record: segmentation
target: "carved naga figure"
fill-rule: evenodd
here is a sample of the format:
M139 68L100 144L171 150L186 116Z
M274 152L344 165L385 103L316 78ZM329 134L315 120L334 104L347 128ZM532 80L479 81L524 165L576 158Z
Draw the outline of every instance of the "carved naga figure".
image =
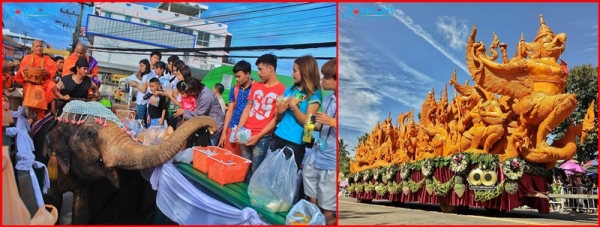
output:
M433 89L427 96L421 107L421 115L418 123L414 122L413 111L398 116L397 127L392 126L390 117L377 124L366 140L357 146L356 162L351 163L351 171L354 172L393 163L401 164L408 161L421 160L438 156L449 156L457 152L470 152L498 154L501 161L519 156L531 162L544 164L551 169L558 160L567 160L572 158L576 152L576 139L579 135L581 143L588 137L588 133L595 128L594 103L590 105L583 122L579 124L570 123L564 136L550 145L545 141L548 134L571 114L577 106L576 94L565 94L566 83L568 75L556 61L565 50L566 34L562 33L555 35L545 23L540 14L540 27L537 35L533 42L526 42L523 35L517 44L514 57L508 60L506 43L500 43L498 37L494 33L489 55L483 42L475 42L476 30L475 25L468 40L466 55L468 69L475 84L471 87L468 80L463 86L457 82L455 69L449 83L457 92L449 105L446 88L437 104ZM500 48L503 63L496 63L498 56L496 48Z
M576 96L572 94L564 94L568 75L556 61L565 50L566 34L562 33L555 35L545 23L540 14L540 28L533 43L520 42L519 55L506 63L496 63L485 54L486 50L482 43L475 43L476 29L474 25L467 44L467 58L468 68L476 84L486 90L502 95L518 99L512 107L514 112L520 116L520 125L523 129L521 138L529 137L531 144L531 148L527 147L522 149L528 152L521 152L521 156L531 162L551 164L558 160L571 159L576 149L568 149L568 147L552 147L545 142L546 136L575 110L577 103ZM532 52L530 58L525 58L529 56L525 49Z

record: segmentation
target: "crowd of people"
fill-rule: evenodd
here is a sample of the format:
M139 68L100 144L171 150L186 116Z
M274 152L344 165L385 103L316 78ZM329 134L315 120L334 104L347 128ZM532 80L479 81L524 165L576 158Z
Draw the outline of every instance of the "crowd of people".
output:
M337 61L333 59L324 64L320 70L315 58L309 55L295 59L292 72L293 85L287 87L277 79L277 56L265 53L254 62L260 81L254 81L251 77L252 65L246 61L239 61L233 67L236 83L229 94L227 106L222 96L225 86L217 83L211 90L193 75L191 68L177 56L170 56L165 63L160 52L154 51L145 59L139 60L139 69L128 81L128 86L137 90L134 100L136 105L135 112L136 119L147 127L158 126L171 126L174 130L185 121L196 116L209 116L217 122L218 129L210 134L205 128L189 137L187 147L206 145L219 146L252 161L246 177L247 184L268 153L286 147L293 149L296 164L302 172L302 183L297 192L297 200L305 198L321 208L328 224L335 224L336 196L336 127L336 113ZM99 100L98 62L88 54L86 45L78 44L72 54L66 58L49 56L43 53L42 41L36 40L32 46L33 53L25 56L22 61L4 64L4 83L16 83L23 87L23 106L28 108L30 124L50 114L57 116L65 103L72 99ZM318 136L308 143L303 140L305 123L313 119ZM246 129L251 135L243 142L235 135L233 143L229 138ZM334 92L323 98L323 90ZM319 146L312 146L315 140L319 141ZM12 89L13 85L4 87Z
M255 81L251 78L252 65L246 61L238 61L232 69L237 83L229 94L227 107L222 97L224 86L217 83L211 91L201 81L193 77L190 68L176 56L168 57L167 69L160 68L165 64L160 61L162 57L159 52L153 52L150 56L150 60L144 59L140 61L140 69L137 75L139 80L130 82L130 86L138 88L137 100L137 119L149 122L149 126L166 124L175 128L184 121L195 116L210 116L217 122L218 128L210 137L210 145L219 146L252 161L246 177L247 184L266 156L267 152L289 147L293 150L296 164L303 170L303 187L298 198L303 198L305 194L314 203L321 207L330 224L335 222L334 212L336 208L336 138L336 104L335 93L323 99L322 89L334 91L337 85L336 68L336 61L332 60L326 63L320 71L315 58L311 56L304 56L295 60L292 77L295 84L287 88L276 78L277 60L276 55L266 54L261 56L254 62L261 82ZM306 143L302 141L304 131L303 126L310 116L315 116L317 127L323 141L328 144L323 150L312 152L312 156L306 156ZM245 141L241 141L236 135L234 141L228 140L241 130L250 130L250 137ZM171 119L164 120L167 106L173 106ZM190 138L191 142L188 146L196 145L197 138ZM281 102L276 101L279 96L290 97ZM199 132L193 136L201 137L207 133ZM317 112L321 106L324 112Z
M581 173L578 173L573 175L566 175L566 179L561 175L554 176L554 181L552 185L552 190L554 194L575 194L579 195L586 194L598 196L597 185L598 180L596 175L585 175ZM551 204L551 210L556 211L560 211L569 209L573 212L597 212L597 198L593 199L554 198Z

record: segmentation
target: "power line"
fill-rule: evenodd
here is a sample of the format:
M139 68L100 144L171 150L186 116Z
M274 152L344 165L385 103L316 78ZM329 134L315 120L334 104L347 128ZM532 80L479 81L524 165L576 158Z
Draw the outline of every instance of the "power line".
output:
M299 21L306 21L306 20L318 18L330 16L335 16L335 14L328 14L330 15L326 15L308 18L304 18L293 20L286 21L282 21L271 23L260 24L247 26L240 27L241 30L242 28L242 32L245 28L259 27L257 26L260 26L262 30L267 28L271 29L270 27L265 25L279 24L283 23ZM326 21L322 21L305 24L297 24L293 26L300 26L318 23L329 22L331 22L338 23L334 20L330 20ZM237 28L234 28L229 31L229 32L236 35L238 34L233 32L241 31ZM281 27L290 27L285 25ZM279 27L275 27L274 26L273 30Z
M260 38L262 39L267 38L273 37L288 36L293 35L298 36L298 33L297 33L293 32L295 33L290 33L273 35L257 36L251 37L247 37L240 39L236 39L236 41L242 40L246 40ZM332 33L336 33L337 29L336 27L336 29L326 30L318 32L314 32L310 33L313 35L315 34Z
M274 14L264 15L253 17L235 19L219 22L210 22L210 23L194 25L191 24L185 25L189 27L194 26L203 26L213 24L221 24L230 22L241 21L245 20L262 18L276 16L281 16L282 13L277 13L279 14ZM303 12L333 7L336 5L326 5L328 6L324 6L307 9L298 10L290 12L285 12L283 13L289 14ZM111 33L113 35L125 35L137 33L134 31L130 31L127 29L121 29L123 30L118 30ZM173 25L178 25L177 22L168 22Z
M317 48L336 47L337 42L324 42L322 43L293 44L280 45L260 46L250 46L228 47L218 47L196 48L167 48L159 49L161 48L152 49L130 48L108 48L90 47L90 49L96 50L119 51L144 52L152 51L167 52L188 52L211 51L243 51L266 50L271 50L294 49L306 49Z
M224 57L235 58L258 58L261 56L251 56L233 55L229 55L207 54L201 55L197 54L185 54L181 55L176 55L180 57L182 56L199 57L215 57L220 58ZM118 52L103 50L95 50L95 52L111 53L118 54L140 55L142 53L126 52ZM281 59L295 59L301 57L299 56L276 56L276 58ZM336 57L316 57L312 56L317 60L329 60L334 58ZM161 53L164 55L168 55L168 53Z
M306 32L308 34L313 31L320 31L319 29L308 31L302 31L302 29L311 28L326 28L330 26L334 26L335 29L336 24L334 23L335 24L320 25L316 26L312 26L296 28L295 27L293 28L287 27L287 29L277 29L277 31L285 31L294 30L298 33L302 32ZM243 35L254 34L261 33L265 33L265 31L258 31L254 30L256 31L249 31L240 33L236 33L236 35L242 34Z
M227 17L240 15L254 13L258 12L271 11L277 9L281 9L299 6L308 4L312 4L310 3L301 3L299 4L283 6L276 7L272 8L257 10L250 11L241 13L237 12L238 13L233 13L220 15L212 16L205 17L204 19L211 19L211 20L215 18Z
M238 7L244 5L257 4L255 3L243 3L245 4L241 4L229 7L225 7L214 9L209 9L209 10L211 13L216 11L220 11L226 9L230 9Z

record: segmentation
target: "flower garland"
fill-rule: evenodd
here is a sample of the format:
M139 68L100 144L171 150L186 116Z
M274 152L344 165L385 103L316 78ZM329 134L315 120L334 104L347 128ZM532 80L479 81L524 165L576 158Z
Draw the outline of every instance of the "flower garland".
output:
M504 187L505 181L503 181L496 185L495 189L491 190L474 190L474 201L487 201L497 197L498 196L503 193L502 192Z
M448 181L444 183L437 181L437 179L433 178L433 183L434 191L435 195L440 196L445 196L450 190L454 186L456 175L455 175Z
M387 183L391 178L392 180L395 174L396 168L393 166L389 166L384 168L384 173L382 177L382 181L383 183Z
M453 189L456 194L461 199L466 189L466 185L463 182L464 180L462 176L460 175L455 175L454 178L454 184Z
M510 158L512 159L507 159L503 164L502 169L504 176L508 179L513 180L515 181L520 179L524 171L523 172L525 164L524 161L519 158Z
M456 174L464 174L468 166L468 160L465 156L464 154L460 153L454 155L451 160L450 167L451 171L452 171Z
M378 195L383 196L388 192L388 187L382 183L380 183L375 187L375 191L376 191Z
M410 169L409 171L408 167L406 163L404 163L400 168L400 175L402 180L408 180L410 177Z
M348 188L347 189L348 192L354 192L356 184L349 184Z
M395 194L399 192L402 187L402 182L399 184L398 184L395 182L390 183L392 184L388 184L387 188L389 193L391 194Z
M364 184L362 183L357 183L355 187L355 191L358 193L362 192L364 188Z
M354 182L357 182L357 184L359 179L360 173L358 172L356 173L355 173L353 177L354 177Z
M376 182L379 178L380 174L380 168L375 168L373 171L373 178Z
M370 183L366 183L364 187L365 191L365 192L369 193L373 191L375 188L375 184L373 184L369 182Z
M432 175L432 173L433 175L432 166L429 160L424 160L421 167L421 171L424 177L426 178Z
M372 171L370 170L366 170L365 172L364 170L363 176L363 180L366 181L367 181L372 174Z

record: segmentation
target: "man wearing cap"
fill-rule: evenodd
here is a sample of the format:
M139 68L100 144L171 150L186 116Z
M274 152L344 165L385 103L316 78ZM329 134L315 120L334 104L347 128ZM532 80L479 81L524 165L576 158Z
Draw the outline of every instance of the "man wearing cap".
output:
M70 70L70 72L59 81L53 91L54 95L55 95L61 99L67 101L72 98L83 99L87 99L89 95L89 90L92 89L93 93L93 99L97 99L99 97L98 88L92 81L92 79L87 75L89 66L89 64L85 58L80 58ZM59 110L57 114L61 114L64 103L60 104L57 103L57 109Z
M93 82L99 87L100 85L100 81L98 78L99 67L98 66L98 61L91 56L86 55L87 51L87 47L82 43L78 43L75 48L74 52L64 60L64 64L62 74L63 77L67 75L71 74L70 69L75 67L77 61L82 58L86 59L89 65L88 73L92 78Z
M28 119L32 123L33 112L37 112L37 121L43 118L48 107L48 103L54 98L52 90L55 85L51 77L55 75L56 69L53 59L49 55L44 55L43 50L44 48L41 40L33 40L32 47L33 53L26 56L22 59L19 69L15 77L15 81L23 86L24 95L23 106L30 108ZM29 68L41 68L43 76L42 83L40 84L36 84L25 80L24 76L29 77Z

